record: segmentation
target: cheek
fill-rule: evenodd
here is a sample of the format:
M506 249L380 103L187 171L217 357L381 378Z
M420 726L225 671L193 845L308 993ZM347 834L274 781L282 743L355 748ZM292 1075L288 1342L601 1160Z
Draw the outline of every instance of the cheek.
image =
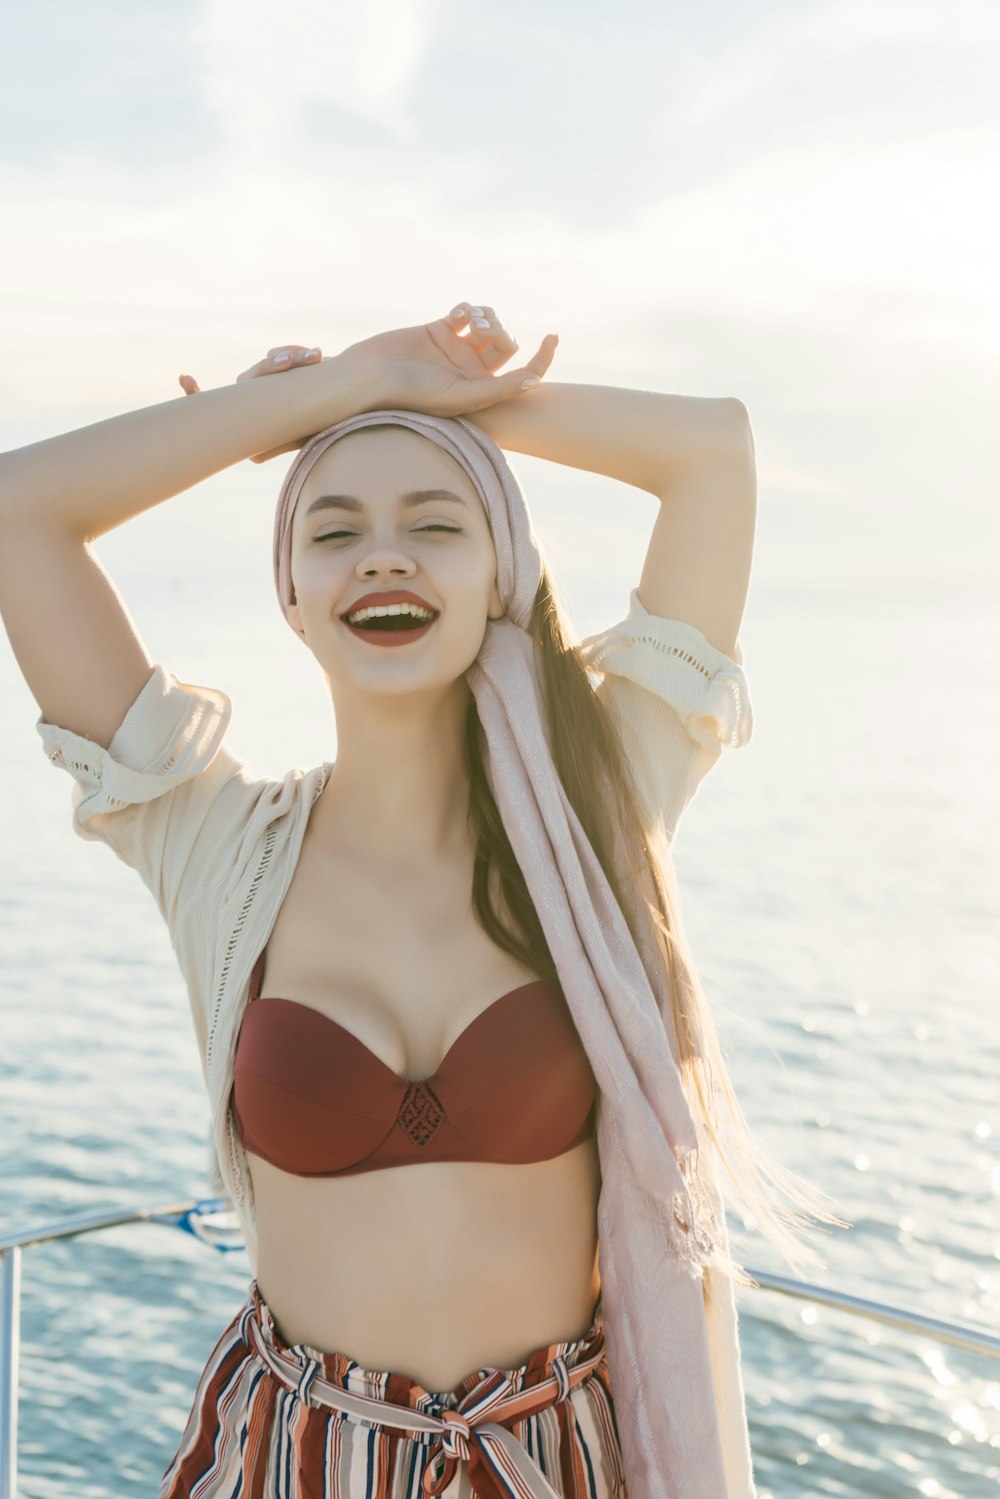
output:
M333 570L332 563L333 552L324 555L322 548L314 547L309 549L304 548L293 556L291 562L292 585L297 598L304 602L311 596L318 598L329 585Z

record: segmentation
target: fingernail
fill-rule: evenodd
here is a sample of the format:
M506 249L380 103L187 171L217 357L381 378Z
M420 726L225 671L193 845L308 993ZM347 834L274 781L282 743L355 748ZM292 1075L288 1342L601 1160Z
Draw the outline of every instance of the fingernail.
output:
M465 316L464 309L461 307L455 307L449 315L450 319L457 319Z
M288 352L275 356L273 361L275 364L286 362L292 357Z
M315 347L306 351L305 356L303 356L307 358L312 357L320 353L320 347Z
M540 377L535 376L531 376L521 381L521 390L532 388L540 383Z

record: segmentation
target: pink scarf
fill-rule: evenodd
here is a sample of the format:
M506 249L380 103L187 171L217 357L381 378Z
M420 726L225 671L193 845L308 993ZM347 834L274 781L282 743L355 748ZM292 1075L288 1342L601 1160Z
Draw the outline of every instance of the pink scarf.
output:
M485 507L496 552L498 592L507 615L487 622L481 651L466 673L488 744L486 775L544 930L568 1005L599 1086L598 1143L602 1182L598 1210L600 1275L607 1354L630 1499L727 1499L723 1452L700 1279L724 1234L698 1175L698 1140L667 1027L665 983L658 1000L619 906L556 773L528 629L543 562L523 493L500 448L473 422L392 409L360 413L316 434L301 448L282 485L276 510L273 556L277 593L285 619L292 596L290 551L293 513L306 476L317 459L339 438L366 426L389 423L409 428L439 445L468 473ZM650 936L649 961L655 974L663 967Z

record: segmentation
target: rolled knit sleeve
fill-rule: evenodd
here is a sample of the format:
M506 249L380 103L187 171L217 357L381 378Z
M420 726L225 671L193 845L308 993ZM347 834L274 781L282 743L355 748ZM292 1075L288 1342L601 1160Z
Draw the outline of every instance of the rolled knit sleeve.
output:
M72 826L81 839L105 842L124 863L137 871L153 895L162 914L171 926L181 905L203 893L224 874L227 855L241 819L248 817L258 798L259 784L251 781L245 764L231 753L224 738L233 711L230 699L222 690L181 682L158 663L107 747L39 717L35 724L50 763L72 775Z
M680 817L708 771L719 759L723 749L744 747L753 735L753 714L744 667L710 643L700 630L685 621L661 618L645 609L635 588L630 592L628 618L581 642L580 655L587 668L603 676L595 690L617 724L636 780L649 812L672 838Z

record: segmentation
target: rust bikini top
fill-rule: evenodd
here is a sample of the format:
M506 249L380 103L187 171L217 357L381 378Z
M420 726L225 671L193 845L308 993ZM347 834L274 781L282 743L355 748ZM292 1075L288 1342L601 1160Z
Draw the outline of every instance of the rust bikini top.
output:
M434 1074L416 1082L398 1076L344 1026L299 1001L259 995L266 946L255 965L237 1044L234 1071L233 1102L236 1127L244 1148L294 1175L332 1177L433 1160L525 1164L557 1157L591 1137L595 1131L596 1081L559 986L540 979L515 988L494 1001L459 1036Z

